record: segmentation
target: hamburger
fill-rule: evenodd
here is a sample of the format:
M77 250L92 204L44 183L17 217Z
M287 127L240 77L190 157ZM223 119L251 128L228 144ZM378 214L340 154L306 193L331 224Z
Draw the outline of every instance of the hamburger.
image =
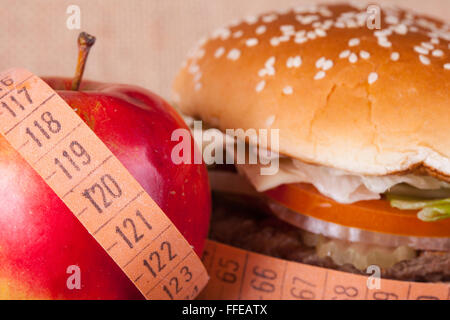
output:
M199 143L216 158L222 147L227 161L209 161L214 203L210 237L221 242L271 256L364 275L369 266L379 266L382 277L407 281L450 282L450 24L400 8L345 3L327 5L310 5L248 17L216 31L209 37L202 40L189 56L174 81L174 101L182 113L190 119ZM236 161L240 142L246 144L244 161ZM259 161L250 164L251 155L256 155ZM196 120L201 120L202 128L195 128ZM274 139L260 139L273 133Z

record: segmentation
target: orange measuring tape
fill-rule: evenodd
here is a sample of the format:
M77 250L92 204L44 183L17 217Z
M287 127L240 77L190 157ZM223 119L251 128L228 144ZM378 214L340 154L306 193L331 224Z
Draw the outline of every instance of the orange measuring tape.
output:
M295 300L338 300L342 299L373 300L450 300L450 284L440 283L423 283L380 279L378 289L368 285L369 276L357 275L280 259L259 254L240 249L209 240L204 253L203 260L211 277L210 281L198 298L203 299L221 299L242 300L257 299L268 300L272 299Z
M0 74L0 104L3 108L0 114L0 132L8 141L46 182L61 199L89 232L102 246L147 299L193 299L204 288L209 278L204 266L189 244L158 206L104 144L54 90L38 77L23 69L12 69ZM152 228L146 228L143 240L130 247L116 231L116 227L126 219L133 219L137 216L150 223ZM91 160L69 179L62 168L58 166L58 160L65 151L75 147L89 154ZM169 251L171 255L165 267L161 268L156 261L151 261L150 255L158 255L162 250ZM106 191L113 196L107 203L101 195ZM39 130L45 130L45 139L38 139Z

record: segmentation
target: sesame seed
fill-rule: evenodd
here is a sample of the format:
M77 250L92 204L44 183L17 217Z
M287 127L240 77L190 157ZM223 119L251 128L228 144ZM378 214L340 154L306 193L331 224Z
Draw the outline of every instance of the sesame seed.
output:
M354 20L347 20L346 23L347 28L356 28L358 26Z
M189 70L188 68L189 73L193 74L198 72L199 70L199 66L196 64L194 63L190 65Z
M414 50L417 52L424 55L428 55L429 52L430 51L420 46L416 46L415 45Z
M322 57L318 59L315 64L316 68L322 68L323 65L326 60L326 58L324 57Z
M258 39L254 38L251 38L246 40L246 44L249 48L250 47L254 46L258 44Z
M293 92L293 88L291 86L287 86L283 88L283 93L286 95L291 95Z
M366 51L362 50L361 50L359 54L362 59L369 59L370 57L370 53Z
M280 30L284 33L291 33L291 32L295 33L295 29L293 25L282 25L281 27L280 25Z
M257 93L258 92L261 92L264 88L266 83L265 80L260 81L258 84L257 84L255 89Z
M260 77L264 77L266 75L272 76L275 75L275 70L273 66L273 65L275 62L275 57L270 57L265 63L265 68L259 70L258 74Z
M412 12L407 12L405 16L407 19L414 19L414 14L410 13Z
M258 27L255 32L259 35L265 33L267 29L267 27L263 25L262 25Z
M396 16L392 16L391 15L387 16L385 20L386 20L386 23L391 24L398 24L399 20Z
M388 41L386 37L379 37L378 40L378 45L380 45L382 47L391 47L392 45L392 43Z
M394 29L394 31L398 34L405 35L408 31L408 27L404 24L401 24L397 25Z
M299 22L305 25L306 24L310 24L319 19L320 18L316 15L311 15L305 16L297 15L296 18Z
M295 43L299 44L307 42L307 38L301 37L303 38L296 37L294 41Z
M419 55L419 58L421 62L425 65L429 65L430 63L430 59L426 57L423 55Z
M286 8L278 9L277 11L278 13L284 15L282 14L286 14L292 10L288 7Z
M197 59L201 59L203 58L205 54L205 50L201 48L199 49L195 52L193 56Z
M316 33L314 31L310 31L306 33L307 37L307 38L311 39L315 39L316 37Z
M399 54L398 52L392 52L390 57L392 61L395 61L399 60L400 55Z
M322 37L324 37L328 34L322 29L319 28L315 29L315 32L317 36Z
M234 27L240 24L240 21L236 19L235 19L231 21L230 22L228 25L228 27Z
M341 28L345 28L345 24L343 22L339 21L334 24L335 26L335 27L339 28L343 29Z
M442 57L443 55L443 51L439 49L435 49L437 50L433 50L432 55L435 57Z
M239 38L243 35L243 31L239 30L240 31L236 31L234 34L233 32L233 38Z
M293 29L289 30L282 31L283 35L287 36L291 36L295 35L296 31Z
M324 71L320 71L314 76L314 80L319 80L325 77L325 73Z
M295 35L297 37L301 38L305 37L306 33L306 31L304 30L299 30L301 31L297 31Z
M239 59L241 54L241 53L239 49L233 49L231 50L230 50L227 56L228 59L235 61Z
M371 84L372 84L377 81L378 77L378 74L375 72L373 72L369 74L368 79L368 83Z
M331 60L327 60L323 63L322 68L324 71L328 70L333 67L333 61Z
M350 54L351 53L350 50L345 50L343 51L339 54L339 58L347 58Z
M262 21L266 23L270 23L274 21L278 18L277 15L273 14L269 15L267 15L262 18Z
M272 39L271 37L270 44L273 46L278 46L280 43L280 41L278 37L273 37Z
M333 24L333 20L332 19L328 19L322 24L322 28L326 30L330 29Z
M287 60L286 64L287 68L292 68L293 66L293 58L289 57Z
M355 53L351 53L351 55L349 57L349 62L352 63L356 63L358 59L357 55Z
M300 56L295 56L297 57L289 57L286 64L288 68L297 68L301 66L302 60Z
M360 40L357 38L353 38L348 41L348 45L351 47L356 46L360 44Z
M281 42L286 42L290 40L290 36L286 34L283 35L278 38L278 40Z
M276 60L277 59L273 56L271 57L265 62L265 66L268 67L269 67L273 66Z
M385 29L381 31L382 35L382 36L386 37L392 35L393 31L392 33L392 30L388 29Z
M219 47L215 52L214 56L216 57L214 58L220 58L225 52L225 48L223 47Z
M444 64L443 68L444 66L444 69L449 70L450 70L450 63L445 63L447 64Z
M221 28L216 30L215 30L213 34L213 38L217 38L219 37L223 40L227 40L229 37L231 33L231 31L229 29L225 28Z
M439 39L437 38L433 38L429 41L433 44L439 44Z
M194 81L197 82L201 80L202 74L201 72L197 72L194 76Z
M324 8L320 8L319 11L322 16L326 17L330 17L334 14L331 11L326 8L322 7Z
M434 48L434 47L431 43L423 42L422 41L421 46L429 50L433 50Z
M274 123L275 119L275 116L273 115L267 118L265 124L267 124L265 125L269 127Z
M264 69L260 69L258 72L258 76L260 77L263 77L268 74L267 70L263 68Z
M244 19L247 24L251 25L257 22L258 20L259 19L255 16L251 15L249 16L248 16Z

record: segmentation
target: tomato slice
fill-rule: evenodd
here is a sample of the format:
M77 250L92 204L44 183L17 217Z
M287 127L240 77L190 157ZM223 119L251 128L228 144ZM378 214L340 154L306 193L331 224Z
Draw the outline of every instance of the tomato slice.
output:
M286 184L265 192L266 196L282 204L292 210L311 217L349 227L358 228L364 230L406 236L429 237L450 237L450 219L442 220L434 222L425 222L417 218L417 211L411 210L402 210L391 207L388 201L384 200L375 200L361 201L350 204L341 204L321 194L310 184Z

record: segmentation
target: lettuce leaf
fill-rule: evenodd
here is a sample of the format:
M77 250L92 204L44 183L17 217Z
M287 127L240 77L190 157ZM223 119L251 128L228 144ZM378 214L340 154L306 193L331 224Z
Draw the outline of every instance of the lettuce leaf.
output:
M450 218L450 198L430 200L417 198L413 197L402 196L391 194L387 194L386 196L391 206L403 210L417 210L421 209L417 215L419 219L427 222L431 222L440 220Z

